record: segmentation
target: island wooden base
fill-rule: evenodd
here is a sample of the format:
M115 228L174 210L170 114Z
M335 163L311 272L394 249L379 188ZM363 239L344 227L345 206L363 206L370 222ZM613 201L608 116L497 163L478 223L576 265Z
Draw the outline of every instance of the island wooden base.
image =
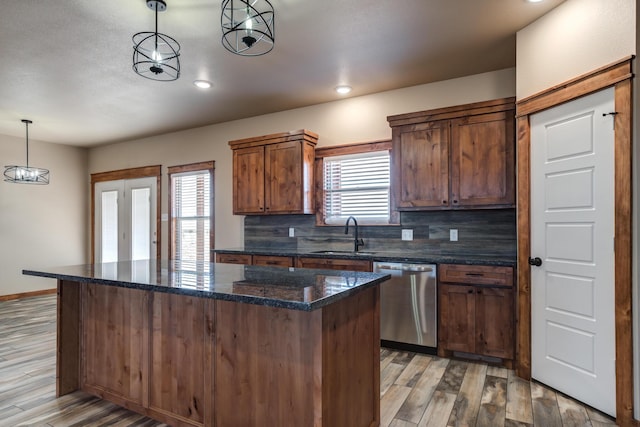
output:
M323 308L309 312L156 292L59 280L58 285L58 328L57 391L58 397L79 389L174 426L376 426L380 424L379 319L379 286L374 286Z

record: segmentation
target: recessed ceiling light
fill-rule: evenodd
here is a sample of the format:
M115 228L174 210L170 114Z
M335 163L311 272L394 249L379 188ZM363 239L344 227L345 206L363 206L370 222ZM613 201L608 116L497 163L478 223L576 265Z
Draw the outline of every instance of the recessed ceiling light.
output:
M195 82L194 80L194 85L202 89L207 89L211 87L211 82L203 80L196 80Z
M541 2L544 0L526 0L531 3L536 3Z
M340 85L335 88L335 91L340 94L348 94L352 89L350 86L346 85Z

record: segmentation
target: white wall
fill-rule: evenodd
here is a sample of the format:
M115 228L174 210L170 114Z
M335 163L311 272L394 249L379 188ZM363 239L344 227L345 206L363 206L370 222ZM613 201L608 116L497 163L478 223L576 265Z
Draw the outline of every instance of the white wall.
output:
M569 0L517 33L516 87L517 98L521 99L621 59L635 53L635 16L636 0Z
M506 97L515 96L515 69L506 69L499 71L353 98L348 98L333 102L194 129L89 149L89 172L93 173L156 164L162 165L162 213L168 213L166 167L200 161L215 160L215 244L217 248L243 246L243 216L232 216L232 154L227 141L238 139L305 128L319 134L318 147L391 138L391 130L386 120L388 115L405 113ZM168 227L166 221L162 226L162 256L166 258L168 251Z
M638 31L640 16L636 0L568 0L535 22L517 33L517 47L516 74L517 98L521 99L624 58L630 55L635 55L640 44L640 35ZM640 305L639 285L640 281L640 274L638 262L638 250L640 246L638 227L640 216L638 199L640 195L640 177L638 170L640 159L638 120L639 93L637 78L634 84L634 134L633 217L634 221L633 232L633 285L634 299L633 303L634 319L634 356L635 418L640 420L640 345L637 331L640 330L640 320L637 312Z
M21 275L22 269L35 269L43 267L85 263L87 246L86 206L88 197L87 150L63 145L37 142L30 138L29 145L30 156L29 161L31 166L50 169L50 185L34 185L16 184L0 181L0 296L56 288L55 280ZM25 139L0 134L0 166L14 164L25 165ZM37 134L34 123L30 129L30 134Z

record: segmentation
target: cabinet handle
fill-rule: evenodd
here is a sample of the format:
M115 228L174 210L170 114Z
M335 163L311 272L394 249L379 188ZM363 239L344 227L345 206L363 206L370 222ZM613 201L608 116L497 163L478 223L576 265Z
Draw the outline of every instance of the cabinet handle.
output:
M443 204L447 204L447 200L443 200L442 202Z
M485 275L482 273L465 273L466 276L477 277L481 277Z
M458 203L458 200L453 200L453 203L456 204Z
M473 290L471 289L467 291L469 292L467 293L472 294L473 292Z

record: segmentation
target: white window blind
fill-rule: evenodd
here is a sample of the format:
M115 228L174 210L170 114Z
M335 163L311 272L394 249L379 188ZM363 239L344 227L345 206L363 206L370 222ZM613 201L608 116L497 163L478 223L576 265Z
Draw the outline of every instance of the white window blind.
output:
M209 170L171 175L172 195L173 247L173 256L176 260L189 261L204 261L209 262L210 258L211 190L211 178Z
M388 151L371 152L324 158L324 215L326 224L343 224L349 216L354 215L362 224L389 223L390 156Z

